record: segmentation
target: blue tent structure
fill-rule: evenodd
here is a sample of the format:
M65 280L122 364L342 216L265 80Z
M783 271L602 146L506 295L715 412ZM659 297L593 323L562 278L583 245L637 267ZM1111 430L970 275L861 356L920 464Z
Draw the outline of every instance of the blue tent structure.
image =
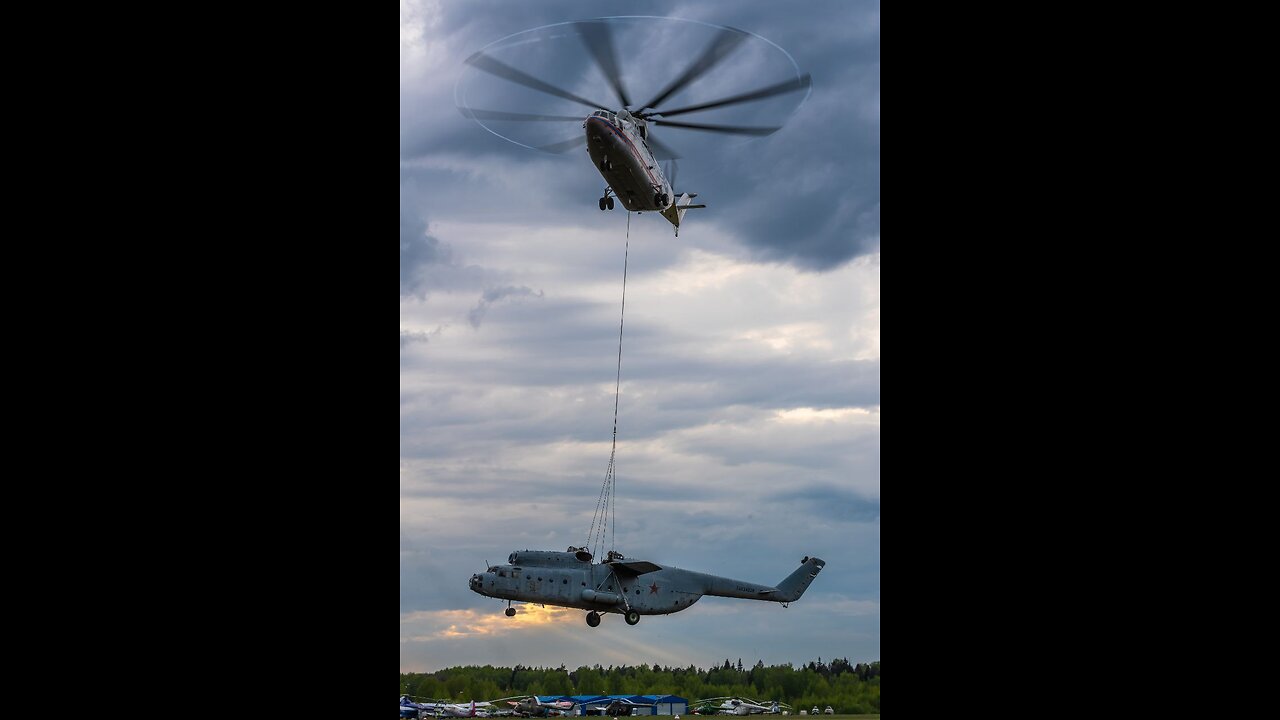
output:
M653 701L650 696L638 695L618 695L616 696L609 696L614 699L621 699L640 704L643 706L632 708L632 716L643 716L656 714L656 706L648 707L643 705L652 705Z
M688 700L679 696L669 695L645 695L643 702L655 704L652 714L659 715L683 715L687 714L688 704Z
M538 697L541 701L566 699L576 703L574 711L575 715L588 715L592 710L598 714L599 710L608 706L613 700L625 700L642 705L632 708L632 716L641 716L687 714L688 700L674 695L623 695L579 695L563 697Z

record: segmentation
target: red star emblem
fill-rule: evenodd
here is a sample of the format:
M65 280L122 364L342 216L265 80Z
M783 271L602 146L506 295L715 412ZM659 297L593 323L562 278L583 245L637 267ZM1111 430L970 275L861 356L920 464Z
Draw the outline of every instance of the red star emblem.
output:
M656 594L660 588L656 585L656 581L653 585L649 586L649 588L651 592L651 594Z

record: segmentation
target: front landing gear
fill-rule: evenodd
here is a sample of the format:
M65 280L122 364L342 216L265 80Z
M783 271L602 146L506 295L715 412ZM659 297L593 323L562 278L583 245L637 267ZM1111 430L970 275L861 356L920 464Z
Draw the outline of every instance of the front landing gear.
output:
M508 601L508 607L505 611L505 615L508 617L514 617L516 613L515 609L511 605L510 601Z
M639 613L635 610L631 610L626 613L625 618L626 624L634 626L639 622L640 618Z
M597 611L591 611L586 616L586 622L591 627L596 627L600 625L601 621L601 617Z
M614 200L611 196L611 189L606 187L604 196L599 199L599 207L601 211L614 209Z

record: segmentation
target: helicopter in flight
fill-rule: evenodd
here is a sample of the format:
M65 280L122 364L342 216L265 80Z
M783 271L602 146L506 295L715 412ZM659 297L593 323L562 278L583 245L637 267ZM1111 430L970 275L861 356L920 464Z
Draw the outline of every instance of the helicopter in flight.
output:
M567 607L587 610L586 621L589 626L598 627L603 613L623 614L627 625L636 625L642 615L664 615L684 610L706 595L778 602L785 606L799 599L826 563L817 557L803 557L800 567L775 586L767 586L661 565L648 561L627 560L621 553L611 550L604 562L594 564L592 554L584 548L570 547L566 552L525 550L511 553L507 565L496 565L470 577L469 588L479 594L508 601L507 616L516 615L512 601Z
M581 121L584 133L565 141L539 146L540 150L561 154L585 145L591 161L607 184L598 204L600 210L613 210L615 196L629 212L657 211L675 227L676 237L685 212L707 206L690 202L698 193L676 193L674 187L677 152L652 135L650 125L714 133L748 136L767 136L779 130L781 126L756 127L684 122L669 119L676 116L757 101L809 88L812 81L807 73L756 90L683 107L660 109L660 105L720 64L752 34L729 27L717 26L715 35L701 53L684 71L643 104L636 105L625 88L609 18L566 23L580 38L611 89L616 105L590 100L503 63L481 49L464 62L478 70L522 86L592 108L591 115L551 115L501 111L457 105L463 115L474 120L527 121L544 122ZM665 170L660 160L672 161Z

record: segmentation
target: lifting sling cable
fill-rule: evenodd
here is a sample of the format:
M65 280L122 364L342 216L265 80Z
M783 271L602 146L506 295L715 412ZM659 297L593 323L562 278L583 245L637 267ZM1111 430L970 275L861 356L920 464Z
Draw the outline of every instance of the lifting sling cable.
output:
M630 212L628 212L626 242L624 253L624 267L617 367L615 382L615 404L611 454L589 536L588 544L593 555L598 557L597 551L604 551L603 543L607 526L610 542L610 550L616 549L615 541L616 533L616 510L613 502L616 483L615 465L618 411L620 394L620 376L623 333L625 321L625 292L629 255L629 230Z

